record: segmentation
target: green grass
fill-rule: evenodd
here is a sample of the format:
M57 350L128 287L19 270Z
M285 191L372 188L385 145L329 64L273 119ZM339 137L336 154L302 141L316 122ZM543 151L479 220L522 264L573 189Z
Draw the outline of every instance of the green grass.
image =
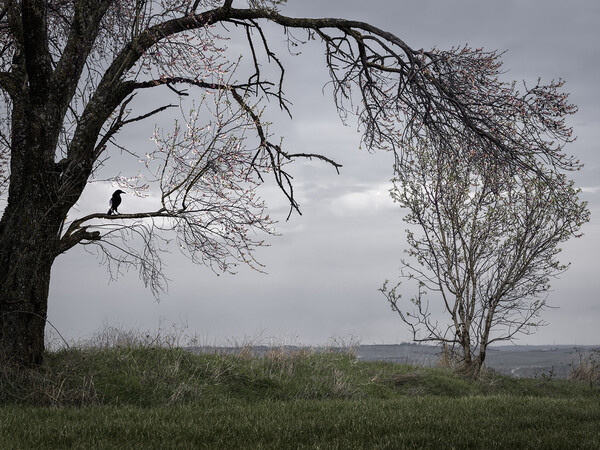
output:
M153 348L146 346L126 346L114 348L75 349L49 353L42 371L23 373L0 370L0 448L390 448L600 448L600 390L589 383L554 379L514 379L490 373L477 380L462 378L449 369L425 368L377 362L363 363L346 353L301 351L292 355L275 349L263 357L252 356L248 350L239 355L207 354L197 355L178 349Z

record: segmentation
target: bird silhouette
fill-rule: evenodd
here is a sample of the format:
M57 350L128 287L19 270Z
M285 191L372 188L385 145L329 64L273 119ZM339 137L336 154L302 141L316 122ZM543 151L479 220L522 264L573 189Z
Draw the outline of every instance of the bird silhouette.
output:
M118 210L118 206L120 205L122 200L121 198L121 194L125 194L125 192L120 190L116 190L109 201L109 205L110 207L107 213L109 215L115 214L119 214Z

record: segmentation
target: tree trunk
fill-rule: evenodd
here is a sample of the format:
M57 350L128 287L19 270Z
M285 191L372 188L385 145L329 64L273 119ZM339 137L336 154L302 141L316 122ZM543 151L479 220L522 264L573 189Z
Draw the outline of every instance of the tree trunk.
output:
M487 345L482 344L480 348L479 354L477 358L476 357L477 367L477 375L478 377L480 373L486 358Z
M462 366L459 368L459 372L463 375L473 378L478 378L481 373L481 370L486 357L486 353L487 345L482 344L480 347L479 354L474 358L470 351L468 358L464 358Z
M36 366L42 363L44 348L44 334L46 319L51 268L56 255L55 250L56 233L43 227L32 225L29 218L25 218L15 215L9 216L5 213L0 226L1 237L0 258L0 350L2 359L6 362L28 367Z
M46 318L51 267L57 255L58 242L62 219L51 181L53 175L40 169L35 176L28 176L25 169L19 188L13 189L12 185L9 194L8 204L0 221L0 358L6 363L29 367L33 367L42 363L44 351L44 333Z
M26 40L23 53L28 57L26 65L22 53L15 60L15 73L23 83L23 87L12 92L10 179L7 204L0 221L0 360L20 366L33 367L42 363L44 352L44 332L46 320L51 267L58 253L61 227L69 207L65 199L65 188L61 186L61 174L55 162L56 148L62 120L57 114L57 104L53 102L47 73L50 66L44 51L45 37L38 37L42 41ZM33 4L30 13L43 15L32 19L44 21L44 10L38 11ZM29 33L37 33L46 29L39 30L29 27Z
M463 325L460 337L463 355L462 363L458 370L461 374L472 378L476 378L479 376L485 355L485 348L483 351L483 358L481 354L474 358L471 346L471 340L469 330L469 324Z

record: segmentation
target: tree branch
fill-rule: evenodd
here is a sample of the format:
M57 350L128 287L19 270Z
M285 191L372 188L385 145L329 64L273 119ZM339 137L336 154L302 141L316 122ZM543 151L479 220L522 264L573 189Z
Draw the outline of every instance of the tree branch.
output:
M134 94L122 103L119 113L107 131L102 137L95 148L94 160L96 160L100 154L104 151L107 145L115 134L123 127L129 124L143 120L159 113L169 108L177 107L177 105L170 104L155 109L145 114L129 119L124 119L126 112L126 108L132 99L133 101Z
M55 107L55 113L61 117L68 106L77 87L77 83L85 66L88 57L92 49L99 31L101 22L110 4L110 0L77 0L74 5L74 14L70 26L70 32L64 50L55 68L53 80L56 98L60 99Z
M318 159L332 165L338 174L342 165L325 156L319 154L303 153L290 154L283 151L279 145L272 144L267 138L266 132L259 117L246 102L242 96L237 92L238 89L245 90L254 85L268 83L257 81L252 83L232 85L209 83L197 80L180 77L166 77L161 79L153 80L142 82L129 82L126 84L134 89L152 88L157 86L183 83L207 89L217 89L229 91L245 113L250 116L256 128L261 144L258 151L266 151L269 153L274 175L277 183L280 188L285 194L290 202L291 210L295 210L300 213L299 206L294 199L293 194L293 188L290 175L281 168L280 156L289 161L296 158Z
M118 220L153 218L164 218L177 217L177 214L169 212L162 208L153 212L113 215L109 214L93 213L76 220L71 223L61 238L59 242L57 254L63 253L83 240L90 240L97 241L103 239L99 231L88 231L89 226L82 226L82 224L94 219L102 219L111 221Z

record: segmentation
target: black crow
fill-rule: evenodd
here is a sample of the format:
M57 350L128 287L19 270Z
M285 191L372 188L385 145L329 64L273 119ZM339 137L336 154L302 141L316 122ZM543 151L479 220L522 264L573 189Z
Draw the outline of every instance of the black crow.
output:
M120 205L122 200L120 195L125 193L126 192L120 190L116 190L113 194L109 202L110 209L108 210L107 214L111 215L112 214L119 214L118 211L118 206Z

